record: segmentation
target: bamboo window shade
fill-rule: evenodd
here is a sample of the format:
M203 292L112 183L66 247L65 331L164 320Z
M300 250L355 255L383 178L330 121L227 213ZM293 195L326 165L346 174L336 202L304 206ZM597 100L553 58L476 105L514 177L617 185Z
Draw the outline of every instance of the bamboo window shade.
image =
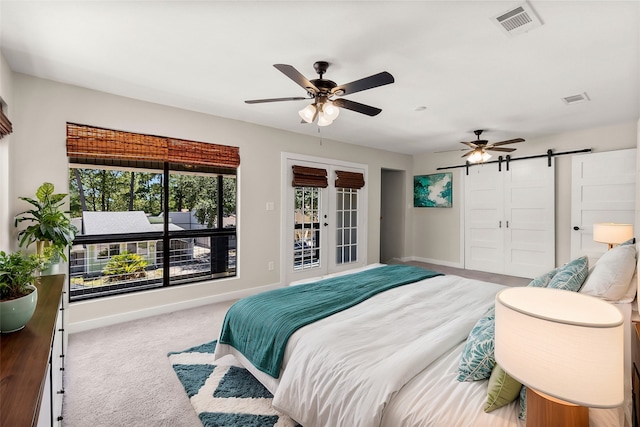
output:
M365 185L364 177L363 173L357 172L338 171L340 170L336 171L336 176L335 187L339 188L360 189Z
M210 166L237 169L240 163L239 147L200 142L107 129L72 123L67 123L67 157L162 162L167 162L179 164Z
M4 113L1 102L0 104L0 139L3 137L12 133L12 124Z
M293 176L292 187L316 187L325 188L328 186L327 169L316 168L294 165L293 167Z

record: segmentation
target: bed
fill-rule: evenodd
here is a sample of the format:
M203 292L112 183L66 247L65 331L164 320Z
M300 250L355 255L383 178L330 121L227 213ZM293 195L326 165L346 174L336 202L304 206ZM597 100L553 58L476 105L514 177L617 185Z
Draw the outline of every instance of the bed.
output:
M462 365L461 356L468 352L474 331L491 312L496 294L506 286L450 275L435 275L386 289L350 307L304 325L288 335L280 363L267 368L250 353L224 331L237 321L231 312L227 314L216 351L216 358L232 354L274 395L273 406L306 427L345 426L448 426L500 427L524 426L526 413L520 397L489 412L483 411L488 399L489 379L460 381ZM630 349L626 361L625 405L611 409L590 409L590 425L600 427L629 426L631 418ZM562 267L533 280L530 286L550 286L555 282L579 281L578 290L586 285L589 275L599 281L586 289L604 299L601 275L588 270L582 256L579 274ZM627 329L627 349L629 349L631 308L636 293L635 277L615 273L617 282L627 281L616 289L616 304L624 315ZM392 266L374 264L364 268L293 284L287 288L305 289L330 280L353 280L365 274L376 274ZM258 324L269 324L268 317L253 309L240 309ZM249 341L265 332L252 326ZM635 245L633 249L632 276L635 271ZM402 270L392 272L397 276Z

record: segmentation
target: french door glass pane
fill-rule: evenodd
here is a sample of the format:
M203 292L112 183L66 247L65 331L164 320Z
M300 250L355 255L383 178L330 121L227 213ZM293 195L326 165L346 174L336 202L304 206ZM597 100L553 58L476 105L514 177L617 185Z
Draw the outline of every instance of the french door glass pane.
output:
M320 267L320 261L320 189L313 187L295 187L294 225L293 258L293 266L294 270L305 270Z
M357 194L358 190L354 189L338 188L336 191L336 251L336 265L357 262Z

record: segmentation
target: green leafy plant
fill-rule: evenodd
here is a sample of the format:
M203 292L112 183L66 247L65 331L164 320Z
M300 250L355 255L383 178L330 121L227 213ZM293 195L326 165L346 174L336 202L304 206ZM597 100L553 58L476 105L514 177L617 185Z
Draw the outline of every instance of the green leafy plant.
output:
M103 274L107 276L109 281L119 281L146 277L146 273L145 269L148 264L144 258L136 254L133 254L126 251L120 254L112 256L103 270Z
M42 255L44 247L51 247L49 254L55 259L59 257L66 261L65 249L71 246L77 230L72 224L68 212L62 209L63 200L68 194L54 193L54 184L45 182L36 190L36 199L25 197L18 198L31 204L33 208L20 213L16 216L14 225L17 227L20 222L27 222L33 223L18 233L19 247L27 247L36 242L39 246L37 250Z
M29 294L33 291L28 285L33 284L36 279L36 274L43 264L43 258L37 254L27 255L19 251L8 254L0 250L0 300L4 301L18 298Z

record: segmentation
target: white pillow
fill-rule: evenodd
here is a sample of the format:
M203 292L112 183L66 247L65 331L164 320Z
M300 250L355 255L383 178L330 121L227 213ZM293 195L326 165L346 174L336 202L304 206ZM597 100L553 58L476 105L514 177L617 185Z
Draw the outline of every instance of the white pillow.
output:
M630 284L625 294L620 300L616 302L620 303L627 303L632 302L635 298L636 300L637 286L638 279L637 274L637 268L636 268L630 282Z
M596 263L587 278L580 292L610 301L618 301L625 297L635 270L636 262L636 248L632 245L625 245L615 247L604 254Z

